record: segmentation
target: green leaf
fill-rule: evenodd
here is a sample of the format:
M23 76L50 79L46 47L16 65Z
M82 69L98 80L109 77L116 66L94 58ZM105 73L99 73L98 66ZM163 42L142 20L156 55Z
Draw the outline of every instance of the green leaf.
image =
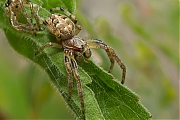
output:
M101 68L96 65L90 60L86 60L78 63L80 69L78 69L83 87L84 100L85 104L85 109L86 119L119 119L123 120L130 119L145 120L150 119L151 115L141 104L137 95L132 92L127 88L120 84L121 83L117 80L110 74L105 71ZM64 98L66 102L76 116L77 118L81 119L81 112L80 101L78 96L76 84L75 79L73 84L72 97L70 101L71 102L67 102L68 88L67 78L67 74L66 70L64 66L63 54L62 49L52 48L48 48L35 57L34 52L41 46L48 42L52 41L56 41L56 38L52 35L46 30L37 33L37 36L19 32L15 30L10 26L8 18L5 15L3 9L0 9L0 13L4 15L4 19L1 18L0 23L1 27L4 31L9 43L14 49L16 51L20 54L29 59L38 65L42 67L46 71L54 85L58 89L60 93ZM59 2L49 2L42 1L44 2L43 6L48 7L46 8L55 7L53 6ZM75 7L75 2L73 0L69 3L74 3L74 4L67 5L67 9L72 12ZM40 15L45 16L50 13L43 8L42 7ZM2 2L0 2L1 8L4 7ZM64 2L65 5L69 2ZM7 27L2 27L3 24Z

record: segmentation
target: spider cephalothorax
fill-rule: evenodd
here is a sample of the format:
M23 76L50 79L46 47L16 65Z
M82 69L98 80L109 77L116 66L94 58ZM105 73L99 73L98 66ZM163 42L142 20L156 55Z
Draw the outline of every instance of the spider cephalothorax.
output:
M20 31L28 33L34 33L35 35L36 31L38 31L42 30L42 27L41 29L38 17L39 7L37 4L31 4L33 3L26 1L28 0L7 0L7 2L5 4L5 11L7 16L8 16L12 27L18 31ZM23 17L25 18L27 22L26 24L24 23L19 22L19 14L22 12ZM30 18L26 11L25 6L29 6L30 8L31 13ZM32 21L33 17L34 19L35 17L36 25L34 25ZM34 7L37 7L37 12L34 12Z
M76 61L77 59L75 58L81 58L85 57L88 58L92 55L91 54L90 48L100 48L105 50L111 62L111 65L109 71L110 73L112 70L114 65L114 61L116 61L122 69L123 70L122 77L122 84L124 83L125 79L126 70L125 66L118 57L115 52L112 48L108 46L100 40L94 39L84 40L76 35L80 32L81 28L79 25L76 25L77 21L76 17L68 12L68 11L62 8L55 8L50 10L60 10L64 12L67 16L66 16L59 14L53 14L45 20L41 18L40 18L45 26L47 27L50 32L56 36L58 42L54 43L50 42L41 47L35 54L37 55L40 52L49 46L61 48L64 50L64 62L68 76L68 86L69 90L68 95L68 100L72 99L71 98L72 90L72 82L73 84L72 73L73 73L77 83L78 93L79 94L83 118L85 119L85 115L84 100L83 95L82 86L79 74L78 73L78 66Z

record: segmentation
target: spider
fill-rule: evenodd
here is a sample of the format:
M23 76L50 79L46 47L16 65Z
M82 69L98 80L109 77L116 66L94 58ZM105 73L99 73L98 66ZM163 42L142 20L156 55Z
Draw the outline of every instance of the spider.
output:
M71 98L73 78L72 75L73 73L76 80L78 90L78 94L80 99L82 115L83 119L85 119L85 113L84 102L82 86L80 76L78 72L78 66L76 60L80 60L84 58L90 58L91 56L91 52L90 48L97 48L104 49L106 52L110 60L111 64L109 71L110 72L112 71L114 64L115 60L119 65L122 70L123 70L122 75L122 79L121 83L123 84L125 80L126 69L125 65L124 65L116 54L114 50L103 42L101 40L95 39L84 40L78 36L77 35L81 30L81 26L76 24L77 22L77 18L65 9L61 7L56 7L58 8L53 8L49 10L51 11L58 10L62 11L66 15L58 14L59 13L51 14L45 21L44 19L39 17L39 18L51 33L56 36L57 42L58 43L51 42L47 43L39 48L36 52L35 55L39 54L42 51L46 48L51 46L52 47L62 48L64 51L64 62L66 70L68 74L68 102Z
M36 34L36 31L40 31L43 30L40 26L39 20L38 18L39 6L35 4L33 4L30 2L29 2L26 0L23 3L23 0L7 0L6 4L5 2L5 8L6 6L5 11L7 16L9 17L10 21L12 27L18 31L24 32L32 34L34 34L32 33ZM30 8L30 9L32 17L34 17L36 22L36 26L34 26L32 22L32 18L29 18L27 12L24 7L24 6L28 6L29 4ZM25 18L26 18L27 24L26 24L19 22L18 18L21 11L22 9L22 13ZM34 6L37 7L37 13L34 12Z

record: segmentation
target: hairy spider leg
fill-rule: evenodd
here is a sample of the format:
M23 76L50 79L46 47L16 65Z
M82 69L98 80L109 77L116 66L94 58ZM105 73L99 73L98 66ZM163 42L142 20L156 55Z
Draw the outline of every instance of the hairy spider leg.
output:
M9 18L10 18L10 22L13 28L17 29L19 31L23 31L27 32L29 30L24 30L25 27L26 29L26 25L18 22L17 17L18 13L19 15L20 9L22 6L22 5L21 1L11 1L9 0L5 3L6 7L6 13ZM17 7L18 8L11 7L12 3L13 4L17 5ZM18 6L19 4L20 6L19 8Z
M124 64L122 62L118 57L113 49L105 44L105 43L100 40L96 39L91 39L93 40L88 40L86 41L90 49L91 48L99 48L104 49L109 57L111 62L111 66L109 70L109 71L113 71L112 70L114 63L114 61L115 60L117 60L116 61L119 65L122 70L123 70L122 75L122 79L121 83L124 84L126 72L126 68ZM113 61L112 59L115 59Z
M78 66L76 60L74 58L74 51L72 50L64 49L64 57L65 55L64 59L67 73L68 73L68 85L69 89L68 100L72 99L71 98L72 90L72 82L73 84L72 75L72 71L73 71L74 76L76 80L78 90L78 94L80 99L82 114L83 119L85 119L85 114L84 101L82 89L82 86L80 78L78 71ZM70 69L72 68L72 70Z
M40 8L40 6L36 4L32 4L29 0L26 0L24 4L23 1L21 5L22 7L22 12L25 17L26 18L29 25L28 27L27 25L27 30L28 28L31 32L33 30L34 33L36 33L36 31L40 31L44 30L44 29L40 27L39 15L38 15ZM28 17L27 13L24 7L25 6L30 6L30 9L32 18ZM34 28L33 23L33 19L32 21L33 16L35 19L37 28ZM34 8L34 7L37 7L37 12L33 12L35 11ZM30 29L29 27L30 25Z
M32 17L36 18L35 19L38 30L38 31L42 31L44 29L40 27L39 15L38 15L40 8L38 5L34 4L33 5L30 1L29 3ZM37 7L37 12L35 14L34 10L34 7Z
M22 11L22 12L28 23L28 25L32 31L33 29L32 19L28 17L28 15L24 7L25 4L26 6L29 2L26 1L24 4L22 0L19 0L20 2L21 7Z
M82 27L81 26L76 24L78 20L77 19L75 16L68 11L62 7L55 7L57 8L52 8L51 7L50 12L54 11L59 10L61 11L71 19L75 25L76 29L75 34L76 36L82 29Z
M64 49L64 61L66 68L66 70L68 74L68 89L69 87L68 92L68 101L70 101L72 93L73 81L72 76L72 72L71 68L72 64L71 66L71 60L70 56L73 56L69 54L73 54L68 51L69 50Z
M81 82L80 77L78 71L78 66L76 60L74 58L74 51L72 50L64 49L64 62L66 69L66 70L68 74L68 89L69 87L68 96L68 102L71 99L72 93L73 80L72 75L72 70L74 75L74 76L76 79L78 91L78 93L80 100L82 112L82 116L84 120L85 119L85 115L84 100L83 95ZM51 46L54 47L61 48L63 47L59 44L55 43L52 43L50 42L46 44L41 47L35 54L36 55L46 48Z
M9 15L11 26L12 24L12 27L18 31L20 31L32 34L34 34L32 33L36 34L36 31L40 31L39 27L38 29L34 28L32 21L32 18L28 17L28 15L24 7L24 6L28 6L32 7L30 5L38 7L37 6L39 5L31 4L33 3L27 1L27 0L23 2L22 0L18 0L12 1L11 2L8 0L5 5L6 5L6 13L8 17ZM20 23L17 18L20 12L21 9L22 11L22 13L25 18L26 18L27 22L27 24ZM37 17L35 16L38 16L34 13L35 14L32 14L34 12L33 10L35 9L29 9L31 10L31 14L33 16L34 16L35 20ZM36 22L38 25L39 23L39 22L37 19ZM14 5L18 6L16 7L12 6ZM38 15L39 9L39 7L37 13Z
M111 73L114 66L115 61L111 53L108 49L105 49L106 52L110 60L111 64L111 65L108 72Z
M108 49L104 49L106 52L110 60L111 64L111 65L108 72L111 73L114 66L115 61L111 53ZM95 48L99 48L101 47L97 47ZM96 43L95 40L94 43ZM93 42L92 40L92 42L91 45ZM97 41L99 41L98 39ZM94 46L96 46L95 44ZM102 41L101 40L101 42L102 42Z
M10 23L12 27L18 31L25 32L27 33L34 34L34 30L33 32L29 27L28 28L26 24L20 23L17 21L17 19L16 15L12 12L11 11L10 19Z
M59 44L50 42L48 43L47 43L39 48L35 53L35 55L39 54L39 53L45 49L45 48L50 47L62 48L63 47Z
M85 120L85 115L84 100L83 95L82 86L80 78L78 71L78 67L77 63L74 58L74 55L72 59L71 59L73 74L74 72L74 76L76 79L78 91L78 93L80 100L81 106L82 116Z
M84 120L85 118L85 113L84 102L82 88L80 77L78 73L78 66L76 60L74 58L74 51L71 50L71 51L67 49L64 49L64 61L66 68L66 70L68 74L68 89L69 87L68 96L68 102L71 99L72 93L73 80L72 77L72 72L73 70L73 73L77 83L78 93L78 94L80 98L81 107L82 111L82 116ZM39 48L39 50L35 52L35 55L39 54L39 53L45 49L45 48L50 47L62 48L63 47L59 44L50 42L46 44ZM72 68L72 70L70 69Z

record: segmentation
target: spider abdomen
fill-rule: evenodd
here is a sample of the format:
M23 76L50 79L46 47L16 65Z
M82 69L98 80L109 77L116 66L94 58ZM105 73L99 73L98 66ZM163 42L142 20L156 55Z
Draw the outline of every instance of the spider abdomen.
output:
M63 15L59 14L52 14L51 16L47 18L45 22L46 22L45 24L51 33L55 35L58 40L65 40L69 39L73 37L75 33L75 26L73 22L67 17Z

